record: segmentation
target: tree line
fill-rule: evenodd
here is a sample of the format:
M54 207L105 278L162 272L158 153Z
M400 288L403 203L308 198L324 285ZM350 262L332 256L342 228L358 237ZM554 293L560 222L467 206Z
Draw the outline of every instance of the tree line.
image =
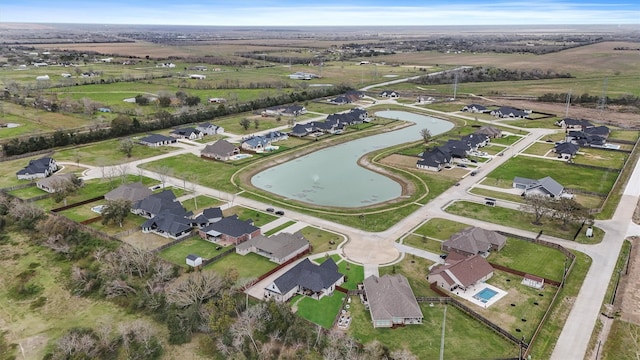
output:
M459 83L470 82L484 82L507 81L538 80L544 79L567 78L572 78L571 73L559 73L549 69L545 71L540 69L524 70L513 70L491 67L474 67L455 71L446 72L436 75L426 75L410 81L417 84L450 84L456 81L456 76Z
M139 133L154 131L187 124L211 121L215 118L238 113L249 112L268 107L290 103L299 103L318 98L340 94L351 89L347 86L342 85L331 87L320 87L316 89L309 89L298 92L284 93L253 100L235 105L220 104L212 107L205 107L193 112L184 112L173 114L165 110L161 110L154 114L152 118L146 120L121 114L111 122L111 126L103 128L91 128L73 131L59 130L50 135L41 135L20 139L14 138L3 144L5 156L13 156L63 146L84 144Z
M595 105L600 104L603 102L602 96L592 95L585 93L580 95L576 94L560 93L545 93L537 98L538 101L556 103L566 103L569 98L571 104ZM607 96L604 97L604 103L608 104L626 106L630 106L640 108L640 97L628 94L615 98L611 98Z

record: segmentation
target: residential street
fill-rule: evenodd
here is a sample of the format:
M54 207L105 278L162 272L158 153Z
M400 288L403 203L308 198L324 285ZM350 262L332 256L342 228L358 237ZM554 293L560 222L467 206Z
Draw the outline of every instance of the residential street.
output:
M470 194L466 190L490 172L540 138L558 131L551 129L526 129L531 133L514 144L505 152L505 156L497 156L488 162L480 165L478 170L479 176L468 176L460 181L460 186L452 187L421 208L390 228L382 232L375 233L353 228L290 210L286 210L286 215L270 227L274 227L289 219L343 234L348 238L347 242L341 245L340 253L350 261L364 265L368 275L376 272L379 265L390 264L400 260L402 251L434 261L438 261L438 255L415 249L396 243L397 240L427 219L434 218L443 218L493 230L501 230L534 238L537 234L481 221L461 217L447 213L442 209L455 200L478 201L478 197ZM638 226L631 225L631 218L640 194L640 167L637 165L612 220L597 221L595 225L607 231L603 242L595 245L585 245L543 235L543 239L583 252L592 258L592 263L553 353L552 360L583 359L593 329L624 238L630 235L640 235ZM107 174L125 171L130 174L147 176L159 180L160 176L156 173L138 168L143 163L190 152L198 155L203 144L192 145L180 144L181 149L171 153L118 166L102 168L86 166L85 179L100 178ZM232 194L198 185L194 185L177 178L170 178L165 181L176 187L195 189L195 193L222 199L236 205L240 205L260 210L264 210L271 205L242 197L242 193ZM509 208L515 205L503 204Z

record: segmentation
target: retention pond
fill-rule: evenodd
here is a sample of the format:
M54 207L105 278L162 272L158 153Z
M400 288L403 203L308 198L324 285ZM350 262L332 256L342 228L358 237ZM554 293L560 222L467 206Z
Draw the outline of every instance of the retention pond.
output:
M402 189L399 183L383 175L359 166L356 161L365 154L375 150L421 139L420 130L426 127L433 136L453 129L453 123L428 116L402 111L381 111L374 114L378 117L382 117L412 122L416 125L390 132L363 138L320 150L261 172L252 177L251 182L256 187L283 197L316 205L336 207L361 207L385 202L401 196Z

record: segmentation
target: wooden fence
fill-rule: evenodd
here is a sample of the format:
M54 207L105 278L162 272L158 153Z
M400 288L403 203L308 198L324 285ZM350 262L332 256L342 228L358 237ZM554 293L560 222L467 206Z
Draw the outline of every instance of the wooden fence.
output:
M103 195L96 197L71 204L57 208L50 210L55 213L70 209L76 207L80 206L97 201L103 200L104 199L104 195Z

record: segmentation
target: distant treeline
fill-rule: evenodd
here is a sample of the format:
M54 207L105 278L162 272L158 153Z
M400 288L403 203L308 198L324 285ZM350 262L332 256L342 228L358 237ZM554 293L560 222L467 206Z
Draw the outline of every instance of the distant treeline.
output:
M616 98L605 97L604 104L627 106L632 106L640 109L640 97L632 95L624 95ZM587 93L580 95L571 95L570 102L571 104L596 105L603 102L602 96L591 95ZM567 103L568 93L547 93L538 97L538 101L544 102L561 103Z
M423 84L450 84L455 82L456 74L458 83L475 82L515 81L528 80L554 79L557 78L571 78L571 73L560 73L550 70L544 71L539 69L527 70L513 70L490 67L475 67L457 71L453 71L431 76L426 75L411 81L412 83Z
M152 119L142 121L135 116L129 122L123 121L121 117L115 118L110 127L72 131L59 130L51 135L42 135L21 139L12 139L7 143L3 144L5 156L13 156L63 146L84 144L129 135L159 130L181 125L210 121L215 118L232 114L253 111L273 106L291 103L299 103L318 98L337 95L352 89L344 85L330 87L323 87L297 92L280 94L250 101L246 103L228 106L222 104L192 113L171 114L163 109L155 114Z

